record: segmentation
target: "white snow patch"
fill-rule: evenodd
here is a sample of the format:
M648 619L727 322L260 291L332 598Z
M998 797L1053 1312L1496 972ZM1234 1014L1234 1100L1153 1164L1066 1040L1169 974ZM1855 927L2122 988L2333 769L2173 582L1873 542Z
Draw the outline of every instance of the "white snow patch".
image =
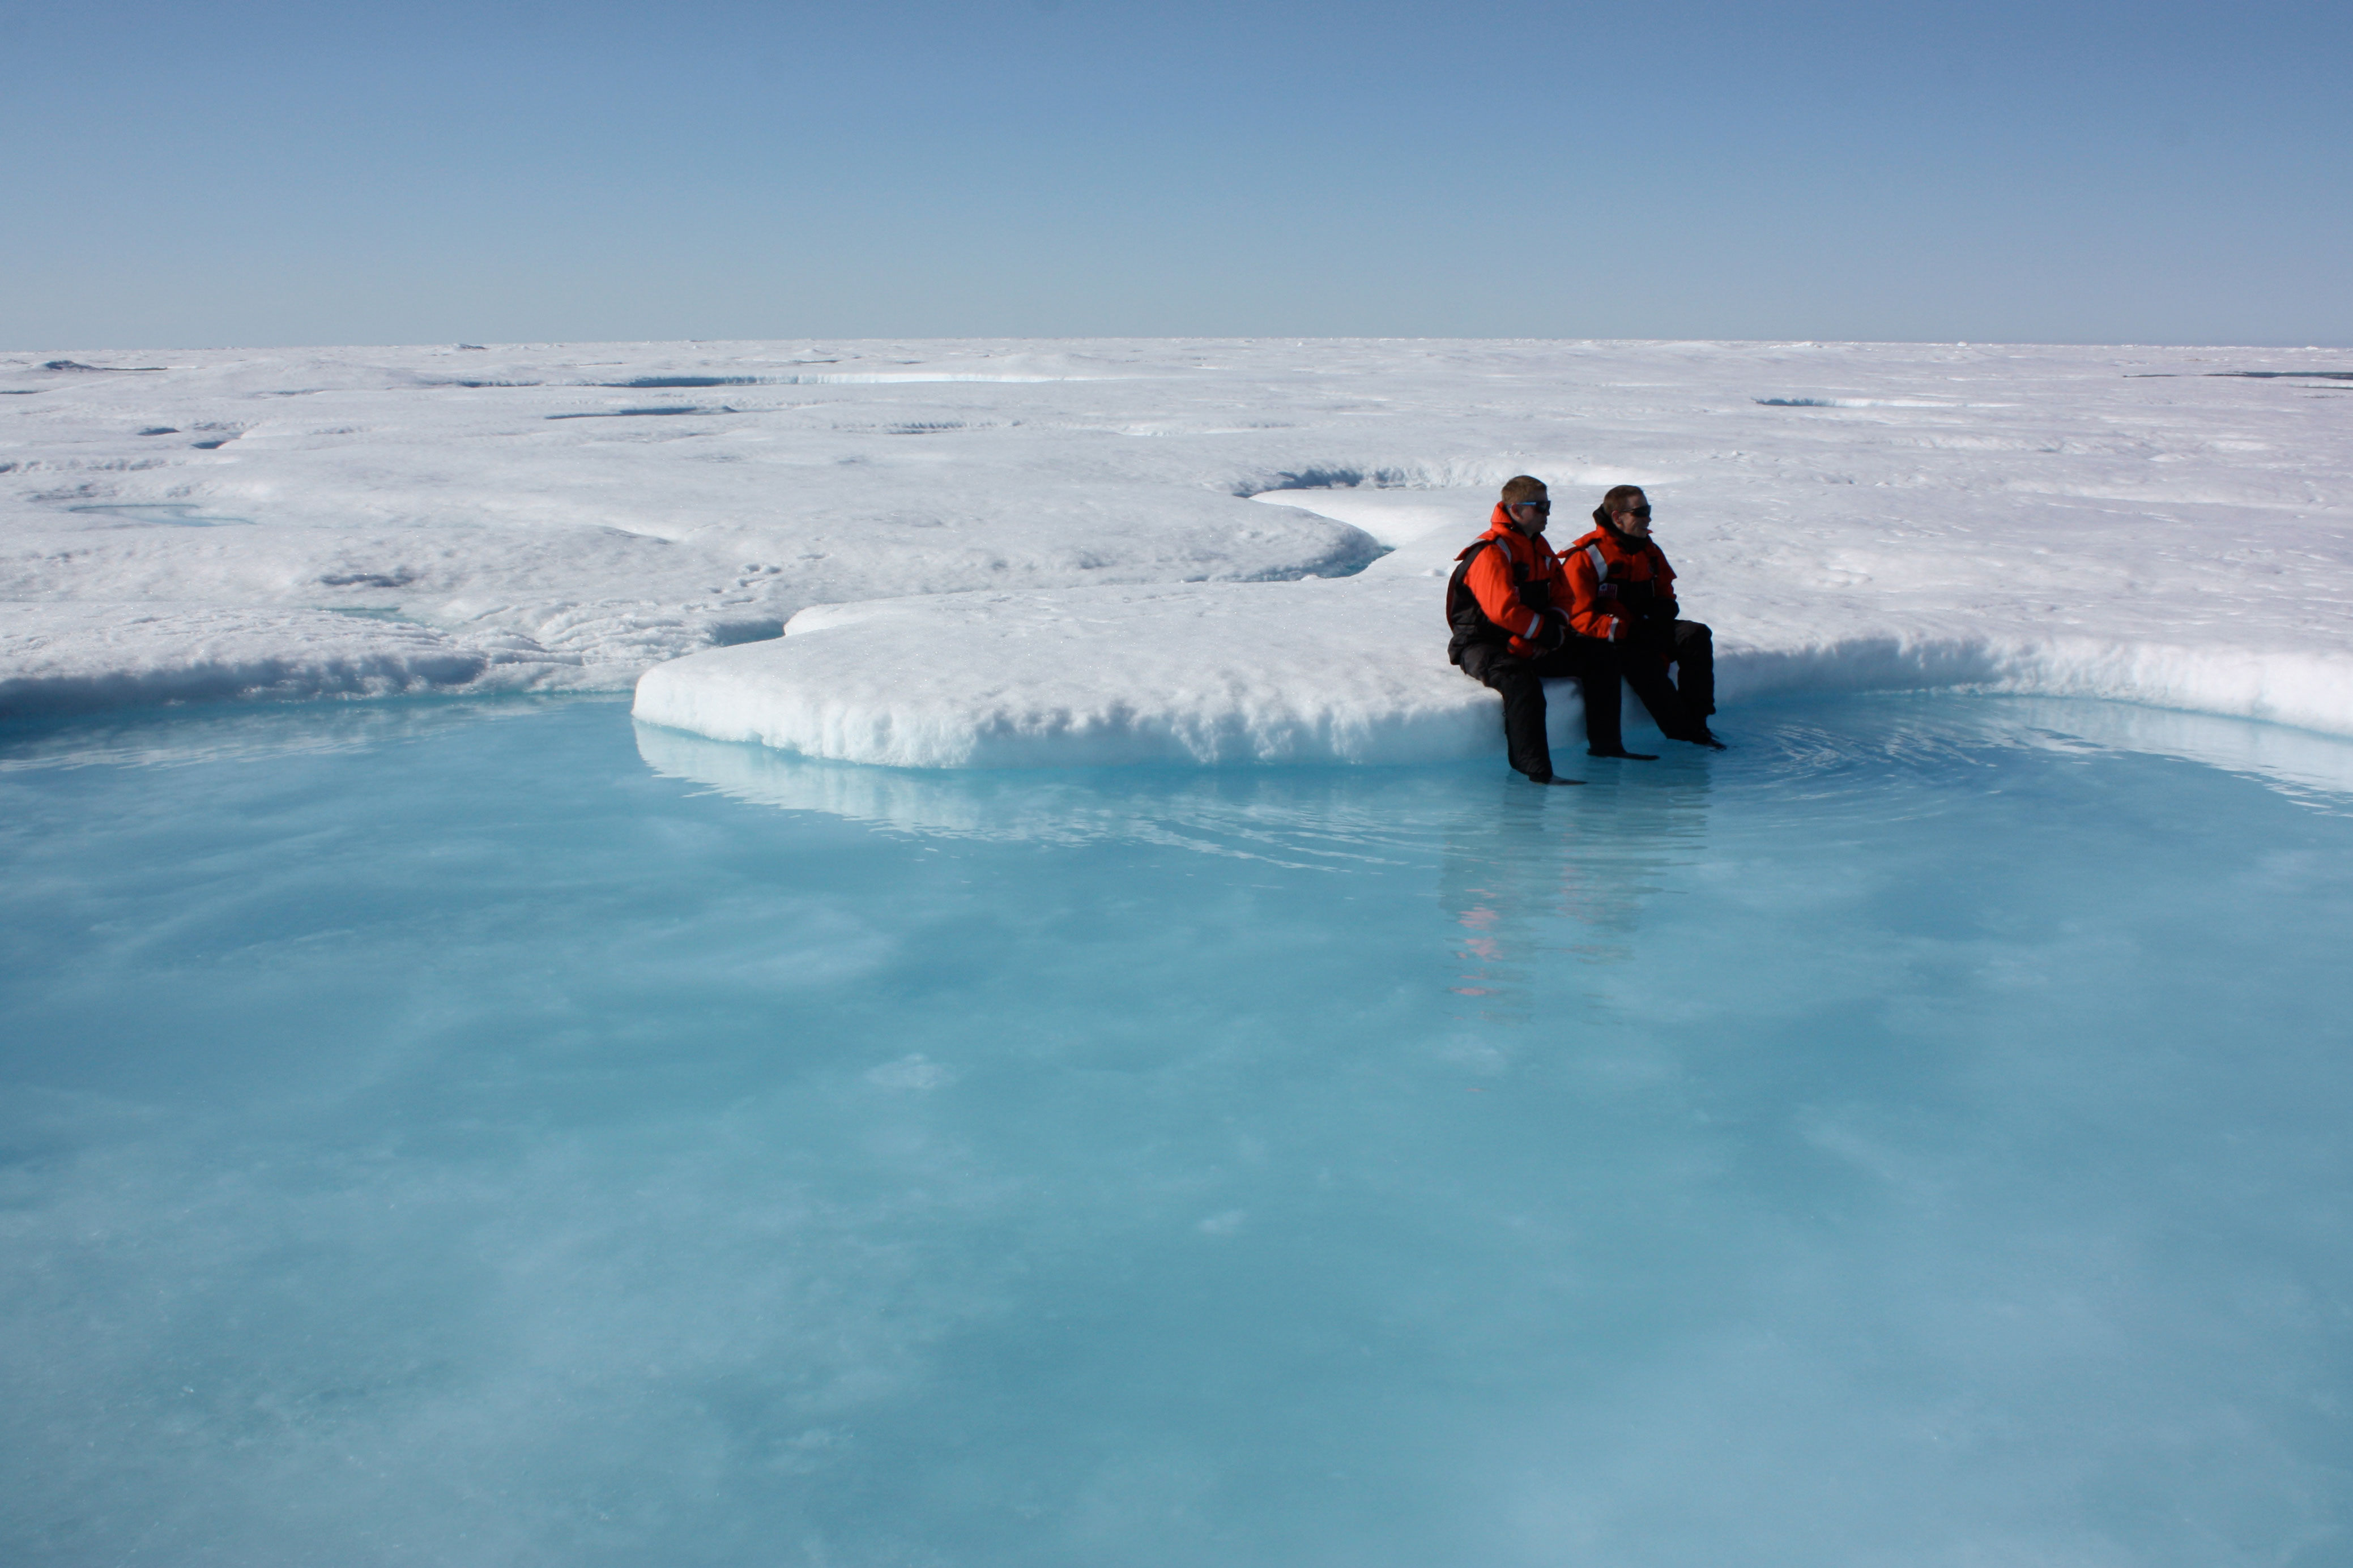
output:
M1450 668L1427 584L1383 580L963 595L820 607L798 615L781 641L726 649L656 667L638 682L637 717L724 741L751 741L810 756L903 767L1028 767L1171 762L1195 763L1434 761L1482 750L1493 725L1493 697Z
M1563 539L1610 483L1649 488L1692 614L1715 625L1730 704L1776 691L1957 684L2113 699L2353 732L2353 447L2337 403L2299 378L2346 369L2333 352L1806 344L1316 342L617 345L0 356L0 712L222 699L630 689L644 719L832 758L929 767L1132 763L1388 762L1495 750L1494 699L1444 664L1436 581L1483 524L1498 481L1524 470L1553 483ZM1865 411L1869 417L1794 418L1778 405ZM51 363L163 366L135 374L47 368Z
M1079 766L1127 763L1398 763L1484 755L1501 750L1495 698L1448 665L1427 580L1371 576L1340 583L964 595L823 607L795 617L784 640L710 651L655 668L638 682L636 717L722 741L754 742L811 757L906 768ZM1866 627L1849 637L1719 643L1720 701L1814 691L1971 687L1999 692L2113 699L2353 735L2353 656L2267 650ZM1551 686L1555 746L1577 736L1576 686Z
M13 606L0 631L0 713L26 714L226 699L381 696L466 686L482 674L487 658L429 628L313 610L289 610L263 616L205 605L65 603Z

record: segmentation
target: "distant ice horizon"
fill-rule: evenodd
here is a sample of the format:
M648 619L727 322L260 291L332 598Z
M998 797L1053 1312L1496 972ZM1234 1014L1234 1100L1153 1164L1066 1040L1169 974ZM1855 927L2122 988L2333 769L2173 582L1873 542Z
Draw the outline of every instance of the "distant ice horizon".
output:
M141 340L108 342L0 344L0 354L34 362L78 355L322 352L372 353L533 351L604 348L772 349L783 345L965 345L997 352L1018 346L1103 343L1354 343L1545 344L1575 347L1891 348L2067 349L2353 353L2353 339L2297 342L2294 334L2267 342L2153 336L2142 340L2063 335L2010 339L1927 336L1882 338L1795 334L1630 334L1290 331L1221 331L1145 333L1034 332L878 332L691 337L674 333L617 338L575 337L485 338L480 342L425 338L376 341L320 338L209 343Z

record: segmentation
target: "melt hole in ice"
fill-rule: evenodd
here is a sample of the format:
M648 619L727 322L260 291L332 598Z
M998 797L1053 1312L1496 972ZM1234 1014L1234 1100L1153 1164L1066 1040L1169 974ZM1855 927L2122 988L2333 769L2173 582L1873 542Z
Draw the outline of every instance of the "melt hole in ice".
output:
M203 527L253 524L253 519L206 511L191 503L108 503L75 505L65 509L73 513L118 517L127 521L185 527Z

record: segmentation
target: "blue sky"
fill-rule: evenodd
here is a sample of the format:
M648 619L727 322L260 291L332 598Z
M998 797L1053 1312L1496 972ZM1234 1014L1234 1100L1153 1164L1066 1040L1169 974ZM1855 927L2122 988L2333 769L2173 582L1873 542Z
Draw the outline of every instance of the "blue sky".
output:
M831 336L1159 334L1789 338L2353 344L2353 0L2224 4L1125 5L1098 0L858 4L131 4L0 0L0 126L9 184L0 213L0 343L15 348Z

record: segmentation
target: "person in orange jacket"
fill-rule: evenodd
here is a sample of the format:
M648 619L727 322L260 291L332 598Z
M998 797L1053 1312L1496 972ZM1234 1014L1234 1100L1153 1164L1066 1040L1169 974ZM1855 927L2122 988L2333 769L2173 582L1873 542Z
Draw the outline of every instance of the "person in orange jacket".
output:
M1554 775L1548 745L1543 679L1576 678L1583 688L1589 755L1655 760L1625 751L1620 730L1620 649L1611 640L1576 636L1567 613L1571 595L1561 562L1543 538L1551 507L1544 482L1523 474L1506 482L1486 533L1461 552L1447 590L1451 661L1502 696L1506 742L1511 765L1537 784L1581 784Z
M1567 619L1576 635L1609 642L1619 648L1623 675L1667 736L1721 750L1706 721L1714 712L1712 632L1704 624L1680 619L1674 572L1650 534L1651 510L1641 489L1625 484L1609 489L1592 515L1596 529L1576 541L1560 558L1569 594ZM1670 666L1677 672L1675 685L1666 679Z

